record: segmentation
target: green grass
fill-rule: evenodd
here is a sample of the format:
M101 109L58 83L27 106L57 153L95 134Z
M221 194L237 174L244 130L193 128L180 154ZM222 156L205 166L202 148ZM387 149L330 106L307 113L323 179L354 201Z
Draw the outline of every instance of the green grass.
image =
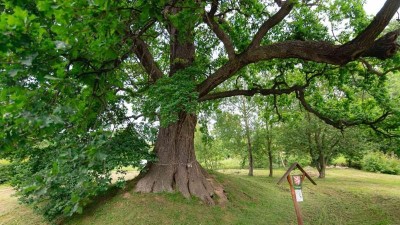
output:
M275 171L275 177L271 178L267 177L268 170L255 170L255 177L247 177L247 170L225 169L213 175L224 185L229 201L225 207L215 206L207 206L197 199L185 199L179 194L142 194L134 193L132 189L116 191L108 196L98 200L81 215L75 216L65 224L81 225L92 224L100 225L105 224L133 224L137 225L162 224L170 225L198 224L217 225L221 224L250 225L256 224L275 225L297 224L289 189L287 183L276 185L277 181L285 171L281 170ZM316 179L317 187L306 181L303 188L304 201L300 204L305 224L316 225L320 224L351 225L396 225L400 224L400 176L377 174L350 169L327 169L327 178L323 180ZM3 209L0 205L0 224L44 224L40 217L33 215L30 209L16 204L13 198L1 196L0 204L5 200L10 204L7 208L17 207L2 214ZM0 186L0 196L3 189L9 189L9 186Z
M220 164L220 168L225 169L237 169L241 168L241 163L240 159L234 158L229 158L227 159L222 160L218 163Z
M11 196L14 192L10 186L6 185L0 185L0 225L12 225L16 224L21 225L27 224L38 225L47 224L44 219L37 215L28 207L19 204L16 198Z

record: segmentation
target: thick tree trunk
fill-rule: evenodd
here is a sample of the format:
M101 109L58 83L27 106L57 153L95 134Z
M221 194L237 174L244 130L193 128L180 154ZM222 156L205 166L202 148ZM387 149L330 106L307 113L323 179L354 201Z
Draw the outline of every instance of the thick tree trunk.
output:
M194 148L194 134L196 123L196 116L191 114L181 113L179 119L176 123L172 124L165 128L160 127L155 147L155 151L158 158L158 161L150 165L148 170L137 183L136 187L136 191L145 193L154 192L169 192L178 191L182 193L185 197L196 196L200 198L209 204L214 204L213 196L215 192L222 199L226 198L223 194L222 188L213 181L212 179L196 160Z
M166 127L160 127L154 150L158 158L158 161L148 165L148 170L139 177L141 177L136 186L136 191L141 192L169 192L178 191L186 197L197 196L207 203L212 205L216 203L213 198L214 194L219 196L218 201L220 204L226 202L227 198L224 194L222 186L215 182L201 166L196 159L194 148L194 135L197 119L195 115L181 112L178 121ZM177 29L171 22L168 27L168 31L170 35L170 71L169 76L174 76L176 72L184 70L194 62L195 56L195 47L193 33L195 24L186 24L188 29ZM165 14L175 15L179 13L182 8L171 6L165 8ZM188 74L188 79L195 79Z

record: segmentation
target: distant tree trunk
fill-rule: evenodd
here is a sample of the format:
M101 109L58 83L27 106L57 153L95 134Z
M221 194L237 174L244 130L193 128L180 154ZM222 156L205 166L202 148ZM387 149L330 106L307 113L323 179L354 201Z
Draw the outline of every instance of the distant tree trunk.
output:
M251 139L250 129L249 120L249 113L247 108L246 101L245 97L242 97L242 105L243 117L245 125L245 131L246 135L248 152L249 164L249 170L248 174L249 176L253 176L254 165L253 158L252 148Z
M325 149L324 142L325 135L320 127L313 132L307 129L306 132L310 156L312 157L312 164L316 166L318 173L319 171L319 178L325 178L326 163L324 153L324 147ZM311 118L311 117L310 113L307 113L307 119L310 124Z
M286 165L285 160L283 156L283 152L280 152L279 154L282 166L282 167L286 167Z
M273 177L273 158L271 146L272 142L271 144L271 140L269 140L268 143L268 152L269 168L269 177Z
M318 158L316 164L317 169L319 173L319 178L325 178L326 163L325 159L324 150L325 146L324 145L325 134L323 132L321 128L319 128L314 134L314 138L316 150L317 155L318 153Z
M269 177L273 177L273 163L272 152L270 151L268 152L269 162Z
M248 146L249 160L249 170L248 174L249 176L253 176L254 165L253 158L252 149L251 142L248 142Z
M267 120L264 122L266 122L267 138L267 149L269 165L269 177L273 177L273 162L272 147L272 143L271 130L272 126L270 127Z
M246 130L247 146L248 150L249 166L249 170L248 174L249 176L253 176L254 165L253 158L252 148L251 141L250 133L247 122L246 123ZM245 121L247 121L246 119Z
M326 170L326 166L327 162L325 161L327 161L323 154L321 153L318 158L318 159L316 163L316 167L319 173L319 178L325 178Z

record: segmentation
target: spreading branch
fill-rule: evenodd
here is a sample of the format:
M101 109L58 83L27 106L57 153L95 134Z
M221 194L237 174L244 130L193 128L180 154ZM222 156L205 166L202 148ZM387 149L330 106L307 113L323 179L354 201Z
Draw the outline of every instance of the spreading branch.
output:
M268 31L279 23L290 13L293 8L294 4L292 1L287 1L283 3L282 4L281 2L282 6L278 12L264 22L259 29L255 35L249 47L250 49L260 45L261 42L264 37L268 32Z
M235 56L235 51L234 46L230 38L219 25L215 20L215 14L217 10L218 6L218 1L213 1L210 12L208 13L206 12L203 18L204 21L208 26L214 33L223 44L228 55L228 59L233 59Z
M384 6L377 15L368 27L353 40L343 45L335 45L331 43L322 41L305 41L295 40L276 43L264 46L260 46L249 49L236 57L231 59L224 65L217 70L205 80L197 86L200 98L205 96L220 84L235 74L239 70L249 64L272 59L282 59L295 58L322 63L326 63L336 65L343 65L362 56L375 57L381 59L392 57L397 47L393 50L393 40L398 37L393 33L388 34L376 40L378 36L388 24L400 6L400 0L387 0ZM381 46L389 46L391 50L387 51L382 51ZM388 53L382 56L382 52Z
M133 45L130 52L134 52L136 56L139 60L141 64L151 79L151 82L154 82L163 76L163 73L155 61L153 56L149 49L148 45L141 39L141 36L147 31L155 24L155 20L151 19L139 30L135 32L134 33L130 32L130 37L131 37L133 41Z
M377 14L371 23L359 34L351 41L341 46L338 50L338 52L344 52L348 54L352 60L356 59L369 49L375 44L373 43L377 44L376 39L382 32L396 13L400 6L400 0L387 0L381 10ZM378 57L375 52L372 56L374 57Z
M218 99L229 97L238 96L253 96L256 94L265 95L263 96L272 95L278 95L289 94L295 92L295 91L303 88L304 87L298 85L294 85L294 86L284 89L269 89L255 88L247 90L233 90L215 93L212 93L204 96L199 99L199 101L213 100Z
M135 115L127 116L122 119L126 120L139 120L137 119L141 118L145 116L141 114L137 115Z
M151 76L152 82L154 82L163 76L163 72L160 70L153 57L146 43L138 37L135 37L134 40L133 52L135 53L141 64L149 75Z
M242 95L245 96L253 96L257 94L263 95L265 96L270 95L274 95L275 98L278 95L289 94L301 90L303 90L309 86L313 80L317 77L323 76L328 66L325 66L322 70L318 71L314 71L306 74L305 80L305 84L300 85L298 84L292 86L288 86L286 82L275 82L271 88L263 88L258 85L253 85L257 87L247 90L242 90L238 89L208 94L200 98L199 101L213 100L218 99ZM279 88L280 84L286 86L286 88ZM313 74L310 76L308 75Z
M300 102L304 109L313 114L326 123L338 129L342 130L347 127L350 127L360 125L367 125L371 127L376 127L376 123L377 124L385 120L390 114L390 112L386 112L384 113L378 118L376 120L370 121L363 119L351 121L343 119L334 120L325 115L312 107L306 100L305 98L304 89L298 89L300 90L296 90L296 97Z
M400 66L397 66L382 72L376 69L366 60L361 58L359 61L366 67L367 71L373 74L380 76L384 76L391 72L400 71Z

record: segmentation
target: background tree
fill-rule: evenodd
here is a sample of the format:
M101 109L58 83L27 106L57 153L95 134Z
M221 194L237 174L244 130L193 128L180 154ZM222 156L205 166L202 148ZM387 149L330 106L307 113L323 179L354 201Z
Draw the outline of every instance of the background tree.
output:
M225 158L228 154L226 149L224 149L224 144L221 139L216 139L212 135L208 129L207 124L202 124L201 127L198 126L195 133L195 148L198 160L205 168L214 170L218 168L219 162Z
M227 145L232 147L232 149L236 149L237 155L243 155L243 150L246 149L247 151L247 157L241 157L243 167L247 158L249 171L248 174L249 176L253 176L254 166L254 142L255 124L257 117L257 113L255 104L250 99L243 96L238 97L229 99L229 101L224 101L224 111L229 111L222 114L217 114L217 124L216 128L221 131L226 130L232 130L232 132L219 132L219 137L223 140L227 140L226 137L228 137L232 140L235 140L236 145ZM233 124L232 121L229 121L228 117L235 118L236 115L239 120L239 124L237 123ZM244 142L246 146L245 148L241 148L240 142ZM228 114L232 114L229 117ZM236 136L232 137L232 134ZM227 135L225 137L221 135Z
M289 152L294 152L299 151L310 154L311 160L311 165L315 166L319 173L319 178L325 178L325 173L326 167L330 159L331 159L339 154L341 150L341 145L340 145L344 138L340 131L325 124L308 113L304 113L303 118L298 120L291 124L288 124L285 132L289 138L289 139L282 140Z
M274 158L278 151L278 131L277 127L281 125L279 115L276 114L275 110L278 106L276 100L276 96L271 98L264 98L254 99L257 103L257 119L256 124L257 128L256 130L254 144L255 142L255 148L259 150L258 152L264 154L266 157L258 154L258 159L263 158L267 158L268 162L267 164L269 168L269 176L272 177L273 175Z
M218 113L216 117L216 121L214 129L216 140L219 140L221 144L220 146L223 148L226 153L227 158L239 158L241 162L241 166L243 169L248 159L247 145L245 137L245 129L243 129L242 123L241 119L239 115L227 112L221 111L223 112Z

